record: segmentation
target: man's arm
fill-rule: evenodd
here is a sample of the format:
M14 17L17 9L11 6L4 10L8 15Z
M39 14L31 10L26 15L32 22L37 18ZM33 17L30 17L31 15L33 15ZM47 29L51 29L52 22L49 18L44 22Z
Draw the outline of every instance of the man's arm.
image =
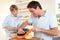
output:
M21 27L21 29L27 26L28 25L29 25L28 21L24 21L26 22L23 22L21 26L18 27L19 30Z
M49 35L56 36L58 35L58 28L56 27L54 28L49 29L51 30L47 30L41 29L41 32Z
M18 32L16 33L21 34L25 33L22 29L28 25L29 25L28 21L24 21L26 22L23 22L21 26L18 27Z
M42 33L43 33L54 36L58 35L58 32L57 21L56 17L54 15L50 14L49 21L50 29L49 30L41 29L40 29Z
M56 27L54 28L49 29L51 30L47 30L40 28L36 28L34 29L36 33L37 32L41 32L45 34L53 36L57 36L58 34L58 28Z

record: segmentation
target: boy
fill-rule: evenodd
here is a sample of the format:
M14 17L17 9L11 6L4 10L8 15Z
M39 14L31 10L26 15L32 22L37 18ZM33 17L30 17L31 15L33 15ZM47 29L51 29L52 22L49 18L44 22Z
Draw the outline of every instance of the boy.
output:
M4 21L3 26L8 34L10 35L10 33L16 31L19 25L20 27L21 24L21 20L19 20L19 16L17 16L18 14L18 7L15 5L11 5L10 8L11 14L6 17Z

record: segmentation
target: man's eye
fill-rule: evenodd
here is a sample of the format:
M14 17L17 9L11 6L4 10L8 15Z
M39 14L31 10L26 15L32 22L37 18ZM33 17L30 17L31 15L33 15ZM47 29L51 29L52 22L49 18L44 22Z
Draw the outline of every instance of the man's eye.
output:
M31 12L33 12L32 10Z

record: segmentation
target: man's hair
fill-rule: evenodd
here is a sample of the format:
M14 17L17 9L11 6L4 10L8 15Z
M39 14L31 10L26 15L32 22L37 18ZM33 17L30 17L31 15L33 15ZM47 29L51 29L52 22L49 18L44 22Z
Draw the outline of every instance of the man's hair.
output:
M10 11L18 10L18 7L15 5L11 5L10 7Z
M32 8L36 9L37 7L38 5L41 10L42 8L39 2L37 1L31 1L27 6L27 8Z

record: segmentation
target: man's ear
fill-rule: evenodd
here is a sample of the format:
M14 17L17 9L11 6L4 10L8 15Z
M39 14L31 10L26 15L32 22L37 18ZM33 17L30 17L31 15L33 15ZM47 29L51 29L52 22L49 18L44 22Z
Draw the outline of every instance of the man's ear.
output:
M36 9L39 9L39 7L38 5Z

